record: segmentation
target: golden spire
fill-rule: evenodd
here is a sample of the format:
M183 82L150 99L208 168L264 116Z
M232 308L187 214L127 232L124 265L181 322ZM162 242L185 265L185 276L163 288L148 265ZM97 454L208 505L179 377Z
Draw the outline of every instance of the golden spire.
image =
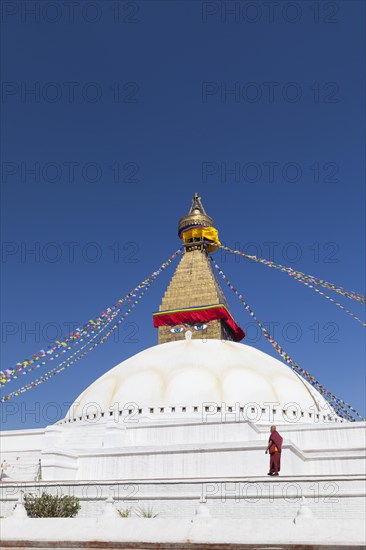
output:
M201 338L231 340L239 341L245 334L236 324L231 315L225 297L212 269L208 254L214 251L220 246L217 231L213 226L213 219L207 214L197 193L195 193L188 213L179 220L178 229L179 237L183 240L185 251L164 295L158 312L153 314L154 326L158 328L159 334L159 343L165 343L185 338L185 332L190 329L192 339Z
M207 215L200 198L197 193L195 193L188 213L179 220L178 227L178 236L181 237L182 233L186 230L193 227L208 227L213 226L213 219Z
M214 222L212 218L208 216L202 204L201 198L195 193L188 213L179 220L178 227L178 236L183 240L186 252L199 248L213 253L220 245L217 230L213 227Z

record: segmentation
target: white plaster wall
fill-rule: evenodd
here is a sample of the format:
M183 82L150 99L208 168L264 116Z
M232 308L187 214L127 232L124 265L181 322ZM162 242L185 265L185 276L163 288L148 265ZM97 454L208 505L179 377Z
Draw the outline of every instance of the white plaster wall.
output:
M167 420L159 422L141 418L138 423L108 421L71 423L50 426L44 430L31 430L16 432L2 432L1 437L1 460L5 459L12 465L11 479L33 479L38 460L42 458L42 479L89 479L156 478L214 476L258 476L268 471L268 457L264 453L269 433L269 425L256 425L246 421L238 422L200 422L196 420ZM291 475L358 474L366 471L365 443L365 423L333 424L306 424L279 425L278 428L284 439L281 474Z
M3 480L10 479L34 480L37 475L39 459L41 458L45 429L39 430L28 430L6 431L0 432L0 463L5 461L7 465L3 473Z
M28 430L22 430L2 431L0 432L1 442L1 453L11 453L32 451L36 450L38 451L42 449L44 433L46 429L30 429Z
M301 502L301 496L306 497L307 505L316 517L323 519L331 518L339 520L354 519L363 520L365 516L365 476L325 476L321 478L313 476L271 478L265 476L256 478L204 478L192 480L182 479L163 481L126 480L119 482L49 482L14 484L8 483L0 486L1 504L1 516L10 516L13 508L23 491L35 493L45 490L50 493L61 495L74 495L81 500L80 517L98 517L104 512L106 498L112 495L115 500L115 507L120 508L143 506L150 506L163 518L188 518L193 516L200 496L204 496L213 517L224 518L273 518L284 519L293 518Z
M337 522L332 518L321 520L314 518L295 523L291 520L278 519L274 520L266 519L247 520L193 518L193 522L189 520L148 519L130 518L125 519L100 517L95 521L84 519L26 519L21 521L3 520L2 535L4 541L16 541L20 539L39 543L43 541L45 547L54 546L63 541L73 542L78 541L92 541L116 543L148 543L153 544L166 543L175 544L180 548L188 548L193 543L230 544L279 544L290 543L294 545L319 544L327 544L334 548L341 546L348 548L357 544L361 546L365 543L365 528L359 521Z
M303 426L299 424L287 425L280 425L279 430L285 439L289 439L299 447L304 450L322 449L337 450L366 449L366 422L358 422L356 423L334 424L316 424Z

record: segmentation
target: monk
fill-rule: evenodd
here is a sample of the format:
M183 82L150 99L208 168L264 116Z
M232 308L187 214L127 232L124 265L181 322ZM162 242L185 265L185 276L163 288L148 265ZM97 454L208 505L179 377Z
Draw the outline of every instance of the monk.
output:
M280 468L281 454L283 438L280 435L276 430L276 426L272 425L270 429L270 435L267 448L265 452L267 454L269 451L270 455L270 470L267 475L275 476L279 475Z

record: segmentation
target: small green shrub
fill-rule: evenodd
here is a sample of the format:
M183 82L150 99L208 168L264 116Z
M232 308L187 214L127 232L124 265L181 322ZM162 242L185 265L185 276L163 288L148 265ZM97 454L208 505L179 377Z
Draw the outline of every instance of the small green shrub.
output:
M131 513L132 509L130 508L127 508L123 509L117 509L117 511L120 517L122 518L126 518L131 516Z
M158 513L154 513L154 511L152 507L146 507L146 508L142 506L140 507L138 507L135 511L137 516L141 517L142 518L156 518L158 515Z
M67 517L75 517L80 509L80 503L78 498L70 496L66 496L51 495L45 492L44 492L39 496L28 494L24 494L24 505L28 516L34 518Z

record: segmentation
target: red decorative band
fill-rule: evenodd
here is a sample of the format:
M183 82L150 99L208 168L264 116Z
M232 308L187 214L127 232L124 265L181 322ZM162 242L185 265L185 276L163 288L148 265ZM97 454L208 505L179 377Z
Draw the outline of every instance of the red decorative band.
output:
M241 341L245 336L244 331L238 326L229 312L223 304L216 305L210 305L177 310L166 311L154 313L153 316L154 327L172 325L201 323L216 320L222 319L229 328L233 334L235 341Z

